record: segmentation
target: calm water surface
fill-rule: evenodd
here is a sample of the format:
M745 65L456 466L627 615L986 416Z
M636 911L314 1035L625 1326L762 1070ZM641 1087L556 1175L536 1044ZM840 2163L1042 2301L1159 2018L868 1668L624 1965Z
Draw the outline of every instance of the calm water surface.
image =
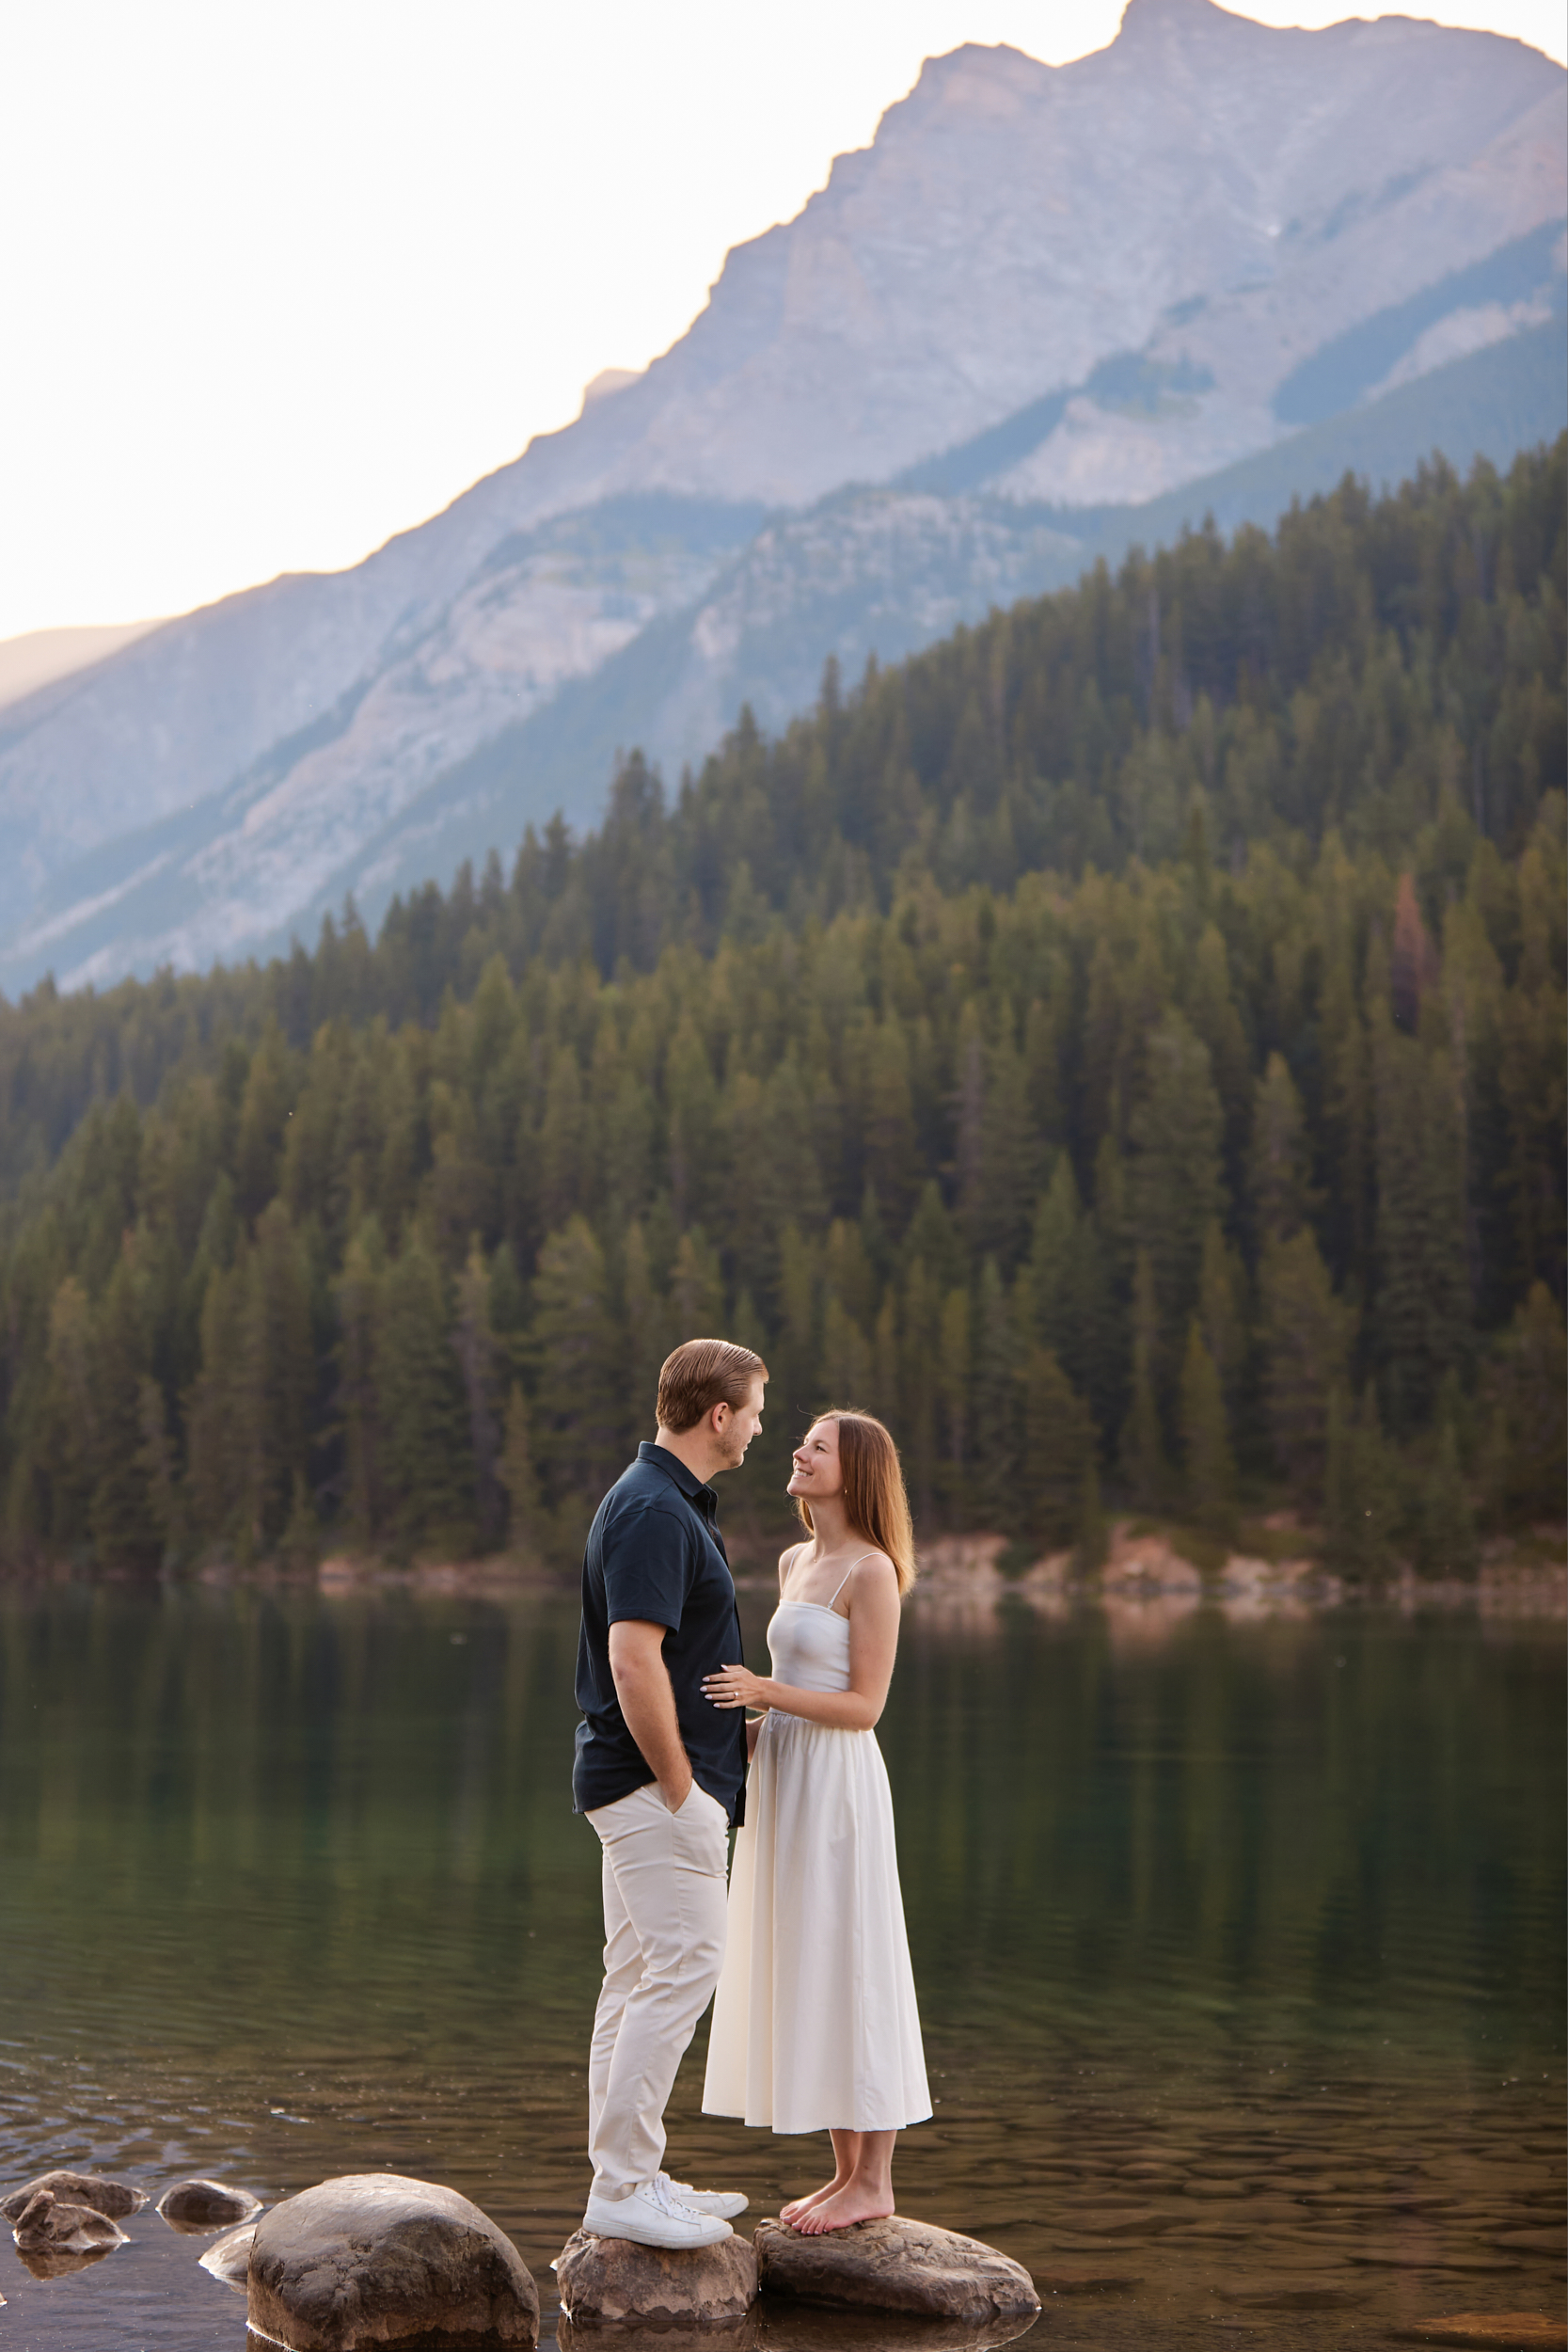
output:
M1060 2347L1377 2344L1394 2325L1444 2311L1562 2309L1563 2252L1563 1654L1560 1629L1354 1614L1233 1625L1218 1613L1044 1620L1017 1606L971 1617L915 1603L883 1727L937 2117L905 2137L896 2176L901 2209L988 2238L1030 2265L1047 2306L1030 2339ZM169 1589L0 1589L0 2182L64 2163L119 2169L151 2191L193 2169L245 2184L270 2201L340 2170L390 2168L453 2184L514 2234L554 2312L549 2265L583 2204L583 2058L597 1980L597 1844L567 1809L576 1610L562 1602ZM67 2277L37 2281L0 2237L0 2346L29 2352L242 2352L243 2308L149 2210L112 2256ZM821 2176L824 2149L701 2118L702 2028L672 2106L672 2169L750 2188L757 2214ZM894 2340L763 2314L761 2340L779 2346ZM742 1596L753 1658L770 1603Z

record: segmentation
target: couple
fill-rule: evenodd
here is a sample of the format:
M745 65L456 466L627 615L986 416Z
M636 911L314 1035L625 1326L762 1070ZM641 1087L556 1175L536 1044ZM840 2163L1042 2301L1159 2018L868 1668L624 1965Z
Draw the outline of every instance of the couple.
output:
M786 2134L831 2130L833 2178L780 2212L800 2232L817 2234L894 2212L890 2165L896 2131L931 2114L900 1893L887 1775L874 1736L894 1669L901 1597L914 1579L910 1514L895 1446L879 1421L848 1410L822 1415L797 1446L788 1489L809 1538L781 1555L779 1606L768 1630L773 1675L762 1678L744 1668L735 1593L709 1480L739 1464L761 1425L767 1368L753 1352L720 1340L690 1340L667 1358L657 1381L657 1431L602 1502L584 1557L574 1801L602 1840L606 1946L588 2076L592 2183L584 2229L664 2248L697 2248L724 2238L747 2197L673 2183L665 2169L664 2107L699 2017L717 1989L703 2107ZM730 1824L738 1830L727 1899L726 1855Z

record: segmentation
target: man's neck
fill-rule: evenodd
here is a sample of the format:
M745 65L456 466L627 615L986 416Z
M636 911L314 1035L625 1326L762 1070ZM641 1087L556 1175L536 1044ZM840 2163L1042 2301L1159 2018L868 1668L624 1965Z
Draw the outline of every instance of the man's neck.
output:
M677 1433L659 1426L655 1440L657 1446L671 1453L702 1483L705 1484L725 1465L716 1458L712 1439L700 1424L697 1430Z

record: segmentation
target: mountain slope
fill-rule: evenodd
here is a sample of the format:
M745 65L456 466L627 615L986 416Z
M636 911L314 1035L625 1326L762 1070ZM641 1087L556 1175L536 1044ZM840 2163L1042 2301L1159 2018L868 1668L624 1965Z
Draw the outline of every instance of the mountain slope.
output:
M135 647L0 714L0 816L14 851L0 878L0 977L12 987L49 964L76 978L246 950L376 869L385 887L448 842L416 812L451 774L567 703L652 628L641 667L655 675L671 617L708 593L767 509L796 516L852 483L899 484L936 501L989 493L998 514L865 508L854 516L851 604L886 611L886 655L1002 596L1051 583L1065 538L1092 552L1100 524L1038 511L1140 505L1264 451L1285 457L1302 422L1492 344L1504 353L1550 317L1563 273L1559 226L1568 201L1560 70L1518 44L1392 18L1310 33L1269 31L1199 0L1134 0L1111 48L1057 71L1006 50L964 49L936 62L796 219L731 254L705 310L669 354L436 517L342 576L282 580L158 630ZM841 640L832 586L790 587L778 673L751 662L750 691L782 708ZM685 666L647 739L667 758L692 751L734 713L743 622L735 660ZM653 549L630 501L657 492L670 501ZM753 584L776 559L777 536L752 562ZM846 527L809 525L832 542L841 570Z

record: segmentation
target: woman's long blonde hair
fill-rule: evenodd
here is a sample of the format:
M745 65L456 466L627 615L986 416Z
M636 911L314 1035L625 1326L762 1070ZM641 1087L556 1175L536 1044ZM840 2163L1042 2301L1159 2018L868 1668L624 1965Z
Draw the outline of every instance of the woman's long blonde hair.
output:
M852 1532L887 1555L895 1566L900 1596L910 1591L917 1576L911 1513L897 1449L886 1426L873 1415L852 1408L832 1408L816 1416L814 1423L832 1420L837 1427L845 1515ZM796 1497L797 1514L808 1532L815 1532L809 1506L803 1498Z

